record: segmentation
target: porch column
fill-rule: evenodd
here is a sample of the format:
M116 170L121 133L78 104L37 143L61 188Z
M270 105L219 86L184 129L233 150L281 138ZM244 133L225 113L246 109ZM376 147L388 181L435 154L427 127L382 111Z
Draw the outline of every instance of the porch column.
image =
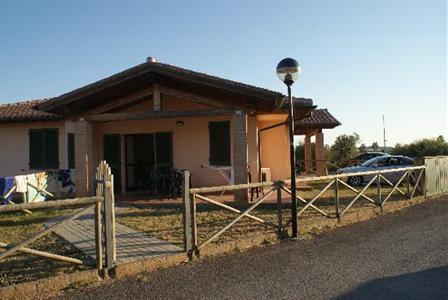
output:
M232 116L232 127L231 131L232 139L232 162L233 168L234 184L243 184L248 183L248 171L247 167L248 161L247 133L247 115L240 111L236 111ZM240 202L248 202L248 195L247 190L238 190L234 192L235 201Z
M76 196L79 197L88 196L92 195L94 184L93 180L95 177L95 171L93 153L93 132L91 122L80 120L75 122L74 130L75 136L75 154Z
M312 173L312 152L311 135L306 134L305 137L304 147L305 152L304 156L305 164L305 173L309 174Z
M323 176L326 175L325 159L324 154L324 139L323 134L322 132L318 132L317 134L316 132L315 150L316 156L316 171L319 176Z

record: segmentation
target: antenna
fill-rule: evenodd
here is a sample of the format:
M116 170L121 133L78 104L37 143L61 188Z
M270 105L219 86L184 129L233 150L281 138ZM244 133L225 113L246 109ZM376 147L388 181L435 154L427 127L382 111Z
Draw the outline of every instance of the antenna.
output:
M386 133L385 122L385 118L384 113L382 117L383 123L383 145L385 149L386 147Z

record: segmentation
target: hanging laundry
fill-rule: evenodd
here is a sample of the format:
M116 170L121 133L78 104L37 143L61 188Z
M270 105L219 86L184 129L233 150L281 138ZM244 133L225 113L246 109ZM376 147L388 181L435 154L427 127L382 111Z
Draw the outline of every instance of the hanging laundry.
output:
M26 175L26 176L28 184L29 182L28 189L28 195L27 200L29 203L34 202L40 202L45 200L46 198L44 194L43 194L37 189L34 187L38 187L38 179L36 175L37 174L30 174Z
M0 195L2 198L2 204L8 204L8 202L12 200L13 194L13 193L10 194L7 199L3 199L3 195L4 197L14 186L14 177L2 177L4 178L0 178Z
M61 187L66 190L67 193L72 193L74 192L75 184L73 181L74 181L72 177L72 170L68 169L62 169L58 171L58 179L61 184Z
M26 175L17 175L19 176L15 176L14 179L16 186L16 192L20 193L24 193L28 192L27 177Z
M36 173L37 183L38 183L37 186L42 189L45 189L46 187L47 180L47 176L45 172L39 172L41 173Z

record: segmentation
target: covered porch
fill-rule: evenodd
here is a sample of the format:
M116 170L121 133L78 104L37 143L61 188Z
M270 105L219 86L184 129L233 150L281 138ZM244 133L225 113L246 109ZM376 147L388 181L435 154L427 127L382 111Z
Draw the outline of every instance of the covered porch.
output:
M304 157L298 160L298 164L304 164L304 175L314 175L321 176L328 175L326 166L324 136L323 129L332 129L342 124L326 109L316 109L311 112L310 116L307 117L295 122L295 135L300 135L304 136Z
M192 186L206 186L247 183L249 179L253 182L260 181L260 168L271 169L271 180L285 179L290 170L285 163L275 163L279 156L275 151L287 149L289 141L285 124L280 135L274 135L269 143L262 145L258 137L259 129L266 126L271 122L284 122L287 116L285 108L279 106L284 96L279 93L148 60L150 61L51 100L41 109L62 114L73 124L75 161L78 195L87 195L93 193L95 168L100 160L106 160L113 169L115 192L128 193L134 191L152 194L165 194L174 172L186 169L192 173ZM314 108L311 99L296 99L295 114L298 120L308 115ZM234 200L247 202L248 196L244 191L237 191ZM260 160L260 150L265 158Z

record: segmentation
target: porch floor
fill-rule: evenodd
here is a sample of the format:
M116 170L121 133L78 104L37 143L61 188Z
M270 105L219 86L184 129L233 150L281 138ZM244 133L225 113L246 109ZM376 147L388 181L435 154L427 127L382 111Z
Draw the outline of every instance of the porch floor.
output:
M117 264L125 263L138 260L146 259L178 253L183 251L182 248L159 239L147 236L143 232L132 229L116 222L116 244ZM94 216L93 211L86 213L58 228L55 233L95 260L95 233ZM54 219L44 224L48 227L57 222L60 219Z

